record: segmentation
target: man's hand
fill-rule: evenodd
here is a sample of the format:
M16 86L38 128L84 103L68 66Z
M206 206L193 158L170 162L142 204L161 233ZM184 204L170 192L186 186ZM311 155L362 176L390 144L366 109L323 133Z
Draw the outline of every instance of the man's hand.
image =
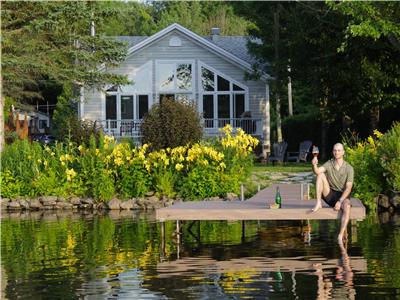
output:
M337 201L334 207L334 210L339 211L341 207L342 202L340 200L338 201Z
M318 163L318 158L316 157L314 157L311 162L312 162L312 165L317 165Z

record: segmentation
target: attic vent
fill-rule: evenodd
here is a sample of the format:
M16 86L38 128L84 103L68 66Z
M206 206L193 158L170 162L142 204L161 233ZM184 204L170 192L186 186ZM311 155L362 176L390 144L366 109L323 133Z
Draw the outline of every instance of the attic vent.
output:
M182 46L182 42L180 38L175 36L173 37L169 40L169 46L173 47L177 47Z

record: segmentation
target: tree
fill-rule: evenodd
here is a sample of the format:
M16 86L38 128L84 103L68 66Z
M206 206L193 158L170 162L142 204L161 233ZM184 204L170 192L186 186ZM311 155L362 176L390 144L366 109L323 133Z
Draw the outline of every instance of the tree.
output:
M41 91L43 86L76 84L80 86L101 87L104 83L119 84L124 84L128 82L126 77L109 73L99 68L100 65L105 68L116 65L125 58L126 50L125 45L102 35L90 36L90 23L100 21L103 17L114 13L111 8L96 2L81 1L65 2L47 2L6 2L2 4L2 32L3 36L2 49L2 97L8 96L18 101L26 101L33 98L42 98ZM4 99L1 98L0 123L3 124L3 111ZM3 145L3 130L1 133L0 146Z

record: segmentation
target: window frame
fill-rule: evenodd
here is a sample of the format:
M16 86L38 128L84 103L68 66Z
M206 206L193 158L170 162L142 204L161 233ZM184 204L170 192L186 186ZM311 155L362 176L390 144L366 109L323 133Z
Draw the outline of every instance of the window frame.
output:
M203 95L213 95L214 115L214 119L219 119L218 112L218 95L229 95L230 115L230 119L235 119L235 95L239 94L244 95L244 111L249 111L249 88L231 77L223 73L199 60L198 63L198 79L199 99L198 108L200 113L203 114L204 110L203 105ZM203 67L209 70L214 73L214 91L206 91L203 89L202 78L202 69ZM218 91L218 76L219 76L229 81L229 91ZM233 89L233 84L243 89L243 91L238 91Z
M183 94L187 95L195 102L195 95L196 85L195 74L197 74L196 65L195 60L188 59L178 60L172 60L156 59L155 62L155 88L156 98L159 104L160 100L160 94L174 94L174 99L176 94ZM161 90L160 87L161 82L159 76L160 64L175 64L174 73L174 83L172 89ZM191 64L191 90L186 90L178 89L177 84L177 66L180 64Z

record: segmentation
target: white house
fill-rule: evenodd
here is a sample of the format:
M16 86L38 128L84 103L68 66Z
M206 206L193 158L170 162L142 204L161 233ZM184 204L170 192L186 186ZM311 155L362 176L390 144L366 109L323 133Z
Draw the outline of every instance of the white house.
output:
M158 103L165 96L174 98L175 100L193 102L204 119L204 135L218 135L218 129L229 123L234 127L242 127L248 132L260 138L263 143L263 152L269 152L269 81L271 77L264 72L259 80L246 79L246 74L251 74L256 60L249 53L247 46L247 37L239 36L220 36L218 28L213 28L211 36L202 37L178 24L173 24L151 36L140 36L118 37L118 39L127 42L129 48L127 58L120 66L109 71L119 74L126 74L133 83L119 88L111 86L105 87L104 91L84 89L79 109L80 118L101 122L106 132L118 136L130 136L134 138L140 136L140 121L154 103Z

